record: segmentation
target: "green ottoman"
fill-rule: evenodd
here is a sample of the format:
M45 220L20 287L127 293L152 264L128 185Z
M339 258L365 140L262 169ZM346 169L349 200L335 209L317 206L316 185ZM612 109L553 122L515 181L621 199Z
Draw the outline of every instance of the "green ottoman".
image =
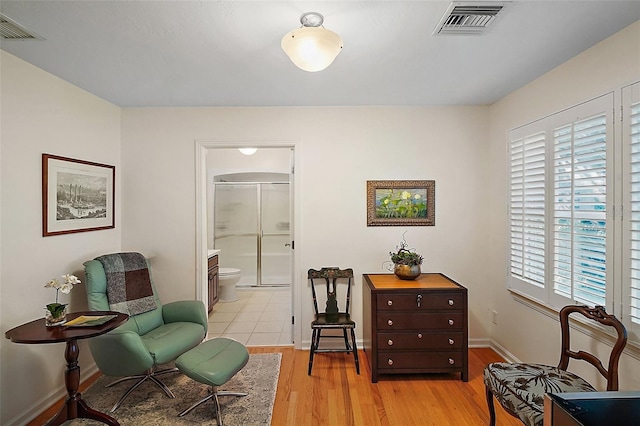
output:
M223 426L218 396L246 396L247 393L224 391L218 391L217 388L228 381L248 363L249 353L244 345L234 340L226 338L215 338L204 342L178 357L175 362L177 368L184 374L197 382L211 386L210 394L179 414L178 416L182 417L207 400L213 399L216 407L216 419L219 426Z

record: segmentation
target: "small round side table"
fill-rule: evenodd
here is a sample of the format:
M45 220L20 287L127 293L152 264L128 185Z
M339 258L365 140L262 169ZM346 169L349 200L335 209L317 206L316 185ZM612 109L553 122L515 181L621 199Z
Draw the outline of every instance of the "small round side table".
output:
M101 335L114 329L126 322L129 315L112 311L91 311L89 312L75 312L67 315L70 320L82 315L117 315L102 325L80 327L64 326L57 326L47 327L43 318L18 326L6 332L5 337L16 343L31 344L38 344L66 342L65 358L67 363L67 369L65 373L65 383L68 394L65 404L57 414L46 425L51 426L57 426L68 420L76 418L87 418L99 421L114 426L119 426L118 421L106 414L90 408L82 398L78 390L80 379L80 368L78 364L79 349L77 341Z

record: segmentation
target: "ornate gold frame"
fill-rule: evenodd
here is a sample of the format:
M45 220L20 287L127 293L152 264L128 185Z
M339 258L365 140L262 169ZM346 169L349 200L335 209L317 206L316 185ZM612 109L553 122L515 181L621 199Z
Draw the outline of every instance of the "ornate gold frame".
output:
M377 180L375 181L367 181L367 226L435 226L435 180L391 180L381 181ZM398 202L411 203L410 197L402 196L408 194L417 199L421 199L423 195L426 200L426 212L420 214L416 217L390 216L383 216L379 215L377 203L377 198L383 197L383 191L393 193L398 192L403 201ZM398 213L398 208L391 208Z

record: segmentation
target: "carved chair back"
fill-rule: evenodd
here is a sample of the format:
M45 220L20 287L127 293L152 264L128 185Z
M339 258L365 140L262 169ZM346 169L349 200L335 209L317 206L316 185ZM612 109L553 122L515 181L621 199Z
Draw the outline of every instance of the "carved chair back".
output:
M563 370L567 370L570 359L579 359L588 362L594 366L607 381L607 391L613 391L618 390L618 365L620 357L627 341L627 334L624 325L613 315L608 314L603 306L596 306L592 308L585 306L568 305L564 307L560 312L560 320L562 336L562 349L560 361L558 367ZM570 331L569 316L573 313L579 313L588 319L596 321L604 326L614 327L617 338L612 348L606 368L597 356L583 350L575 351L571 350L570 337Z

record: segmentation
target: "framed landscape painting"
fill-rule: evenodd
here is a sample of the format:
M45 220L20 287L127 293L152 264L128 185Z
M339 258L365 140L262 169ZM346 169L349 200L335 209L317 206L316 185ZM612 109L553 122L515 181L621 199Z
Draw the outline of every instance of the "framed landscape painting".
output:
M42 154L42 182L43 236L48 236L113 228L115 227L114 213L115 209L114 183L115 179L115 166L96 163L47 154Z
M367 226L435 226L435 180L388 180L386 181L367 181Z

